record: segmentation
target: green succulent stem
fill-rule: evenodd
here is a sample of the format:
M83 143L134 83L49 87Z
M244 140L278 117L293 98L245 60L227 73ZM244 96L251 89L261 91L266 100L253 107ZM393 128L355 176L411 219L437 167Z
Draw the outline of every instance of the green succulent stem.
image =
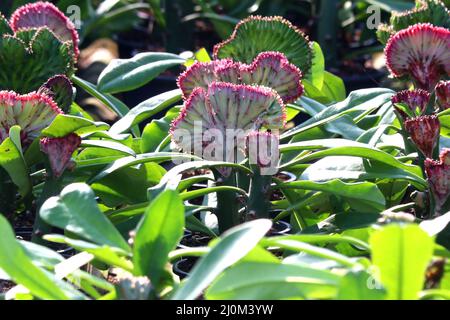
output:
M239 224L241 221L239 213L239 201L238 194L233 191L226 191L222 192L217 192L217 209L216 214L218 219L218 223L219 233L221 234L225 231ZM216 179L216 186L228 186L237 187L237 179L236 172L232 171L228 177L221 176L221 173L214 169L214 175Z
M269 212L271 205L269 195L270 197L270 188L272 179L272 175L261 175L261 171L259 167L253 165L252 167L253 175L251 181L249 193L248 209L248 213L255 218L269 218Z

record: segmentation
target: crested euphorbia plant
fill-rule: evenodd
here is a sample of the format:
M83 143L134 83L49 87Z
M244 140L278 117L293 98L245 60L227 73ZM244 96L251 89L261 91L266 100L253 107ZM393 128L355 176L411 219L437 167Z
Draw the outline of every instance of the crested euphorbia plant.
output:
M436 27L429 23L424 23L411 26L393 35L388 41L385 49L386 63L391 75L396 78L403 78L412 80L417 88L428 90L432 90L441 78L450 74L450 30L442 27Z
M21 139L22 147L26 147L30 145L32 141L38 137L43 129L49 125L57 115L63 113L52 99L46 95L41 93L33 93L21 95L11 91L0 91L0 142L8 137L10 128L17 124L21 129Z
M76 29L70 20L58 9L53 4L46 2L36 2L19 8L12 15L9 23L0 12L0 46L1 50L0 61L0 90L12 90L19 93L27 93L36 90L50 78L58 74L70 76L74 73L75 65L78 55L78 37Z
M267 87L219 82L212 82L206 89L199 87L195 88L184 105L179 116L172 122L171 129L172 140L182 151L194 154L208 160L232 162L239 162L239 157L243 158L242 152L245 148L246 135L252 131L262 129L279 129L283 127L285 122L285 108L282 100L275 90ZM218 195L217 213L219 222L219 230L222 232L234 225L240 223L242 219L239 215L239 203L234 192L223 192ZM219 169L216 173L217 184L236 186L236 173L228 169Z
M27 172L18 172L18 170L27 171L24 166L19 166L17 162L24 163L19 159L21 155L32 143L36 138L40 136L42 130L48 126L58 114L63 113L51 98L45 94L33 92L25 95L21 95L11 91L0 91L0 140L2 151L2 155L0 170L0 212L8 213L11 208L12 203L11 199L15 199L17 190L16 186L23 186L27 179ZM10 133L13 128L20 128L20 137L10 137ZM11 139L14 139L14 148L18 151L14 154L12 150L13 148L10 144ZM21 192L24 197L28 192ZM15 181L14 185L8 181Z
M273 155L270 173L250 151L258 152L271 141L271 146L278 148L278 136L276 132L284 127L286 118L285 105L298 99L304 91L301 81L303 75L310 71L312 60L311 44L303 33L282 17L268 17L252 16L239 23L230 38L214 47L214 60L210 62L196 62L179 77L178 84L183 93L184 105L179 116L172 122L171 129L172 140L177 147L185 152L192 153L207 160L216 160L239 163L246 157L253 174L250 186L248 206L249 217L267 217L270 204L268 197L272 175L276 173L278 161L278 150L268 153ZM218 195L217 213L221 232L246 219L245 214L239 214L241 206L234 192L223 192ZM229 168L215 170L217 183L236 187L237 181L236 173ZM251 146L257 146L255 151Z
M437 12L448 14L447 10L436 10L442 5L438 2L425 1L423 7L418 7L412 12L408 12L403 15L393 15L391 30L400 30L392 33L387 41L385 52L387 66L393 77L412 81L416 89L401 91L391 98L404 131L406 151L410 154L410 140L418 152L418 164L424 168L424 174L428 179L431 198L435 201L430 201L431 205L428 211L428 216L436 216L445 212L442 208L448 197L447 177L445 171L449 169L445 163L448 151L441 154L440 161L435 160L439 155L439 149L441 125L438 112L448 108L449 91L448 81L444 81L450 76L450 32L447 28L435 26L429 23L418 23L408 26L407 21L423 22L420 17L432 15L435 19L430 20L446 27L445 20Z

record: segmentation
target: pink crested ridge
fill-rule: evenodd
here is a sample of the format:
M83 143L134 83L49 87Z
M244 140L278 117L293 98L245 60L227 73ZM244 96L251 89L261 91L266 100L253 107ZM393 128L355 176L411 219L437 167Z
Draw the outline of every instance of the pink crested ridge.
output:
M241 69L241 78L246 74L250 77L257 73L258 69L262 68L264 70L268 69L273 72L266 77L268 78L258 79L254 79L260 81L256 84L267 86L272 88L279 93L285 103L288 103L296 100L303 94L304 90L301 80L303 76L299 68L289 62L289 61L283 53L270 51L261 53L253 60L252 64L248 65L242 64Z
M443 110L450 109L450 81L440 81L437 85L435 89L436 97L437 102L439 105Z
M173 138L174 132L178 127L181 122L186 119L186 118L189 114L195 107L198 101L204 102L206 98L207 95L205 89L199 87L194 89L188 99L183 105L183 106L180 111L180 114L176 118L171 121L169 132L170 134ZM207 111L206 109L205 112Z
M231 59L223 59L219 60L213 60L214 66L214 71L216 78L216 80L226 82L236 83L240 83L241 79L240 78L240 72L242 64L239 62L235 62Z
M16 32L21 29L33 28L48 27L62 42L71 41L72 40L75 60L78 59L79 53L79 37L75 27L68 17L67 17L54 5L52 3L39 1L41 2L30 3L19 8L12 14L10 21L11 28Z
M398 32L389 39L384 51L386 59L386 64L393 77L410 76L416 83L419 88L429 90L438 82L441 76L450 74L450 30L442 27L436 27L428 23L420 23Z
M181 89L183 96L184 100L188 99L191 93L198 87L207 88L208 84L214 79L214 65L210 62L199 62L197 61L189 67L178 77L177 82L178 87Z
M398 103L405 103L410 109L410 110L414 112L419 108L420 113L424 113L425 110L430 99L430 95L427 91L420 89L414 90L404 90L399 92L392 97L391 100L393 104Z
M223 47L232 42L236 38L240 28L246 24L252 21L259 21L270 22L274 21L279 22L286 25L290 29L297 33L306 39L309 38L301 31L289 21L284 18L280 16L269 16L253 15L244 19L237 23L230 37L222 42L215 45L213 49L213 55L214 59L218 59L219 52Z
M431 159L426 159L424 165L425 163L425 169L429 184L435 200L436 205L436 209L435 216L445 212L440 212L443 205L447 202L450 197L450 149L444 149L440 155L440 161L436 161Z
M440 123L438 117L435 115L425 115L410 119L409 119L404 122L405 128L408 133L418 149L428 158L433 158L433 151L436 147L440 132Z
M59 178L70 164L70 160L73 153L81 144L81 139L75 132L60 138L53 138L45 137L40 140L40 147L41 151L47 154L53 174L57 178Z

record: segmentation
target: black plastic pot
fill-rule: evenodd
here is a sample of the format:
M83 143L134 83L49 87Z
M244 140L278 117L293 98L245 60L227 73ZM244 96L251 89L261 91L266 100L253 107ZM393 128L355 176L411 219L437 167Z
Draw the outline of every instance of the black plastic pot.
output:
M173 264L173 272L179 276L181 280L182 279L186 278L189 274L198 259L198 257L188 257L180 259Z
M296 180L297 178L298 177L294 174L290 172L286 171L281 171L274 176L279 179L280 179L285 182L291 182Z

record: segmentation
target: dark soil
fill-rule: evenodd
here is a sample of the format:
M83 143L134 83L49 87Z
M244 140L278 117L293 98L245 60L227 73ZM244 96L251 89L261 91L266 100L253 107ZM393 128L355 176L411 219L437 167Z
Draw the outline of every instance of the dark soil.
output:
M4 280L0 280L0 294L5 293L9 290L15 286L15 284L13 282Z

